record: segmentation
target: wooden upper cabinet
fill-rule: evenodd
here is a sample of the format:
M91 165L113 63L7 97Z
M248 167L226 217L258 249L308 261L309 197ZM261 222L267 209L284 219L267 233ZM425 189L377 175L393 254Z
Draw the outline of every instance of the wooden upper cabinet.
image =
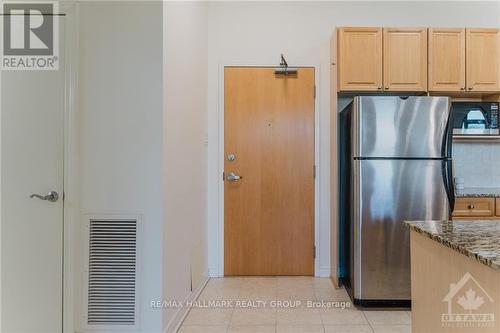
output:
M466 28L388 28L366 27L342 27L337 30L337 47L338 91L375 91L414 92L425 91L456 92L475 92L479 93L500 92L500 29Z
M480 91L484 92L500 90L500 29L466 29L466 83L468 91Z
M383 47L383 59L384 90L391 91L427 91L427 28L384 28Z
M465 42L465 29L429 28L428 35L428 51L429 57L428 61L429 71L429 91L463 91L466 89L465 74L466 62L465 57L466 53Z
M348 91L376 91L382 89L382 28L354 28L344 27L338 29L338 60L339 90Z

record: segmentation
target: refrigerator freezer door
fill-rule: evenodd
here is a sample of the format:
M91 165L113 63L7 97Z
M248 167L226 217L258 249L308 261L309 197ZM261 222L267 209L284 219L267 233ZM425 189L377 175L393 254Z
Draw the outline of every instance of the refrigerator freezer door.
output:
M367 158L374 157L421 158L439 158L446 156L445 137L448 133L447 126L450 113L449 97L411 97L403 98L396 96L362 96L354 98L352 139L353 145L353 157L362 157Z
M446 160L353 160L354 201L352 206L353 222L353 231L354 282L354 297L361 300L409 300L411 296L410 291L410 263L409 230L403 226L402 220L443 220L448 219L449 206L444 183Z

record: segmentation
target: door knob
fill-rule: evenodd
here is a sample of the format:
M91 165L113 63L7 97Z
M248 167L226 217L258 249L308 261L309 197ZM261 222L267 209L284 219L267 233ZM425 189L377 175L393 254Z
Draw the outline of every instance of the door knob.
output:
M237 181L241 179L242 179L242 177L238 175L233 172L229 172L227 176L227 180L231 182Z
M37 194L34 194L30 195L30 198L37 198L41 200L52 202L54 202L58 201L59 197L58 193L55 191L49 191L45 196Z

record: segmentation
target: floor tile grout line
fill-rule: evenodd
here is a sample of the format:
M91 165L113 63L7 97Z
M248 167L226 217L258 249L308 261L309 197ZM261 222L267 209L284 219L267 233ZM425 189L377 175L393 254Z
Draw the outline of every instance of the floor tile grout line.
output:
M361 311L366 321L372 332L375 332L375 330L372 325L365 313L366 312L362 310L358 310Z
M226 331L226 333L228 333L230 329L232 322L234 314L234 313L236 309L235 307L231 307L232 311L231 310L231 315L229 321ZM237 295L238 293L237 299L239 299L239 295L241 294L241 291L244 280L242 281L241 281L239 285Z
M319 309L318 311L320 318L321 324L323 329L323 333L327 332L326 331L323 318L322 312ZM316 292L315 295L316 297Z

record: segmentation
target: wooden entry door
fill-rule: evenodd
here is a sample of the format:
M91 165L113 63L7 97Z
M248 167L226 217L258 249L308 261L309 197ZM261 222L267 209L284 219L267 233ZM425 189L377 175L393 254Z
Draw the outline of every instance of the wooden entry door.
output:
M314 129L315 77L314 68L301 68L296 75L275 75L273 68L226 67L224 75L224 131L225 135L224 236L224 270L226 276L237 275L314 275Z

